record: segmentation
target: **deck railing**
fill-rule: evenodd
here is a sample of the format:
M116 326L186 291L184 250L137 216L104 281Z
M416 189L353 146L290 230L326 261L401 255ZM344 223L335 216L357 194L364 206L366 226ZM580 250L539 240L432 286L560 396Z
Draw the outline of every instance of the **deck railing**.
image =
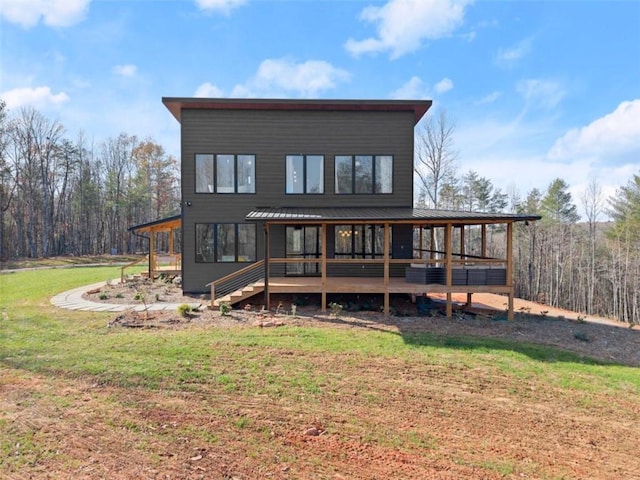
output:
M146 255L142 257L121 267L121 274L120 279L122 284L123 283L125 282L125 270L131 267L139 264L145 261L149 262L149 255Z
M216 298L220 298L245 287L253 283L265 279L265 263L263 259L259 261L219 279L218 279L206 285L211 287L211 304L212 308Z

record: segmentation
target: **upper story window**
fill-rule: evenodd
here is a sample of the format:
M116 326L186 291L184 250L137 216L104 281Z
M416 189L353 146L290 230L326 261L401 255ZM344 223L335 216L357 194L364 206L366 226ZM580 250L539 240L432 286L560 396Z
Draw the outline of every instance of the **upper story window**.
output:
M286 155L286 194L324 194L324 155Z
M195 159L195 171L196 193L255 193L255 155L244 155L222 154L217 155L209 154L196 154Z
M389 194L393 192L393 157L389 155L341 155L335 157L335 194Z

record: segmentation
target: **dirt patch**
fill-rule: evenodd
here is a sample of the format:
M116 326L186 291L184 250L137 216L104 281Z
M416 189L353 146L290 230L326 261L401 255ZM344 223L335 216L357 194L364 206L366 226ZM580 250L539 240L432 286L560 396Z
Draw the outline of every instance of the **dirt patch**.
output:
M116 280L107 282L104 286L96 288L85 293L82 297L93 302L115 304L135 304L140 305L158 303L195 303L208 302L209 295L184 295L179 283L169 279L152 281L145 278L141 278L121 283Z

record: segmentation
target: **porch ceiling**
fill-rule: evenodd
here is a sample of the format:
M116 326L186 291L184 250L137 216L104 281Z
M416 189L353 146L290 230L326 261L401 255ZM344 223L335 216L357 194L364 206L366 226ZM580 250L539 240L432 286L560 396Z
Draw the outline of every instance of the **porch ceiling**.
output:
M514 214L453 211L405 207L358 207L310 208L282 207L280 208L262 208L251 211L246 217L246 221L273 223L399 223L442 225L450 223L455 224L479 224L502 223L539 220L541 216Z

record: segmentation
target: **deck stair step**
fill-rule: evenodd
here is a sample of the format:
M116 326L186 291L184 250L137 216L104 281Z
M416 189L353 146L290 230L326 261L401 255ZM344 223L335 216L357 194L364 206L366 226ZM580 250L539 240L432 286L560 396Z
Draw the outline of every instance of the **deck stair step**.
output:
M219 307L221 303L228 303L233 306L235 304L258 293L264 292L264 281L259 281L248 285L236 291L229 293L229 294L219 298L216 298L213 303L213 307Z

